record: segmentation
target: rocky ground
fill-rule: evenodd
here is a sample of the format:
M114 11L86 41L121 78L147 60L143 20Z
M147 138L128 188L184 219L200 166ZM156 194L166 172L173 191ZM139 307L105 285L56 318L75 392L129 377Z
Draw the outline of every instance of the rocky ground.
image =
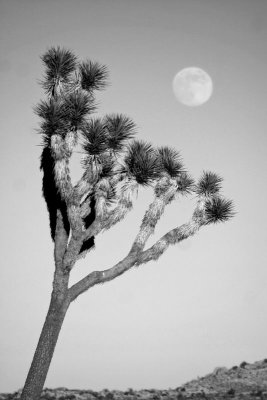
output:
M43 389L41 400L127 400L135 400L139 399L148 400L201 400L220 400L224 399L239 400L247 400L254 399L267 400L267 359L265 359L251 364L243 362L238 366L234 366L230 369L224 368L217 368L210 374L187 383L174 389L163 390L149 389L136 391L132 389L123 392L118 390L112 391L105 389L99 392L88 390L70 390L65 388L49 389ZM19 400L21 391L10 394L0 394L0 400Z

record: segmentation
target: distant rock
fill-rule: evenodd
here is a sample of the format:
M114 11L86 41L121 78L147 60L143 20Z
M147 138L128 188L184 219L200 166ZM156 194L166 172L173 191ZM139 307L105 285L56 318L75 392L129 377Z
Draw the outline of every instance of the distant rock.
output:
M175 389L161 390L151 389L147 389L136 391L132 389L125 391L116 390L112 391L105 389L99 392L91 390L72 390L62 387L55 389L48 389L46 388L42 391L41 400L140 400L228 400L267 400L267 359L250 364L244 361L238 366L234 366L229 369L222 367L216 368L212 373L200 378L191 381ZM4 393L0 395L0 400L20 400L21 390L11 394Z
M235 393L235 395L248 393L251 394L267 392L267 359L250 364L246 362L242 362L239 366L235 366L229 369L225 368L216 368L212 373L193 381L189 382L182 386L188 394L202 391L206 394L226 394L230 391Z

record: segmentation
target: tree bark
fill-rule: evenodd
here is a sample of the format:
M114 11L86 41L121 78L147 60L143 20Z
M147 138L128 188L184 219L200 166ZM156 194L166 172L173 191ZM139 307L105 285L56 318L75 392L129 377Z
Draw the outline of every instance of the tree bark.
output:
M45 321L38 343L30 369L22 393L21 400L39 400L46 378L60 331L70 302L67 296L56 296L53 291L49 308Z

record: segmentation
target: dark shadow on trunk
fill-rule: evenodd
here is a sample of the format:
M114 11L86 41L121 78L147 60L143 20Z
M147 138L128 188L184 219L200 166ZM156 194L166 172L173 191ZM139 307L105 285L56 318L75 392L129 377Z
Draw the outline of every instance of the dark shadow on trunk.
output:
M94 196L91 196L90 205L91 213L90 211L89 215L84 218L84 224L86 229L94 222L96 215L95 208L96 202ZM94 247L95 243L94 236L93 236L88 239L84 241L80 250L80 254L83 252L88 250Z
M67 214L67 207L64 201L62 200L55 183L54 174L54 167L55 163L53 158L51 154L51 149L48 147L44 147L41 157L41 162L40 167L43 171L43 185L42 189L44 198L46 202L50 220L50 224L51 236L54 242L55 236L56 225L57 215L58 208L62 214L65 231L69 236L70 226Z

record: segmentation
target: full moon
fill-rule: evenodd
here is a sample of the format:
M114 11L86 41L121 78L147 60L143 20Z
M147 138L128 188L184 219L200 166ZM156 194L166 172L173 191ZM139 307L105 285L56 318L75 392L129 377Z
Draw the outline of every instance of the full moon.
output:
M193 106L191 107L199 106L207 102L211 96L213 91L213 85L211 77L205 71L200 68L196 67L187 67L178 72L174 78L173 83L173 90L176 97L178 101L187 106Z

